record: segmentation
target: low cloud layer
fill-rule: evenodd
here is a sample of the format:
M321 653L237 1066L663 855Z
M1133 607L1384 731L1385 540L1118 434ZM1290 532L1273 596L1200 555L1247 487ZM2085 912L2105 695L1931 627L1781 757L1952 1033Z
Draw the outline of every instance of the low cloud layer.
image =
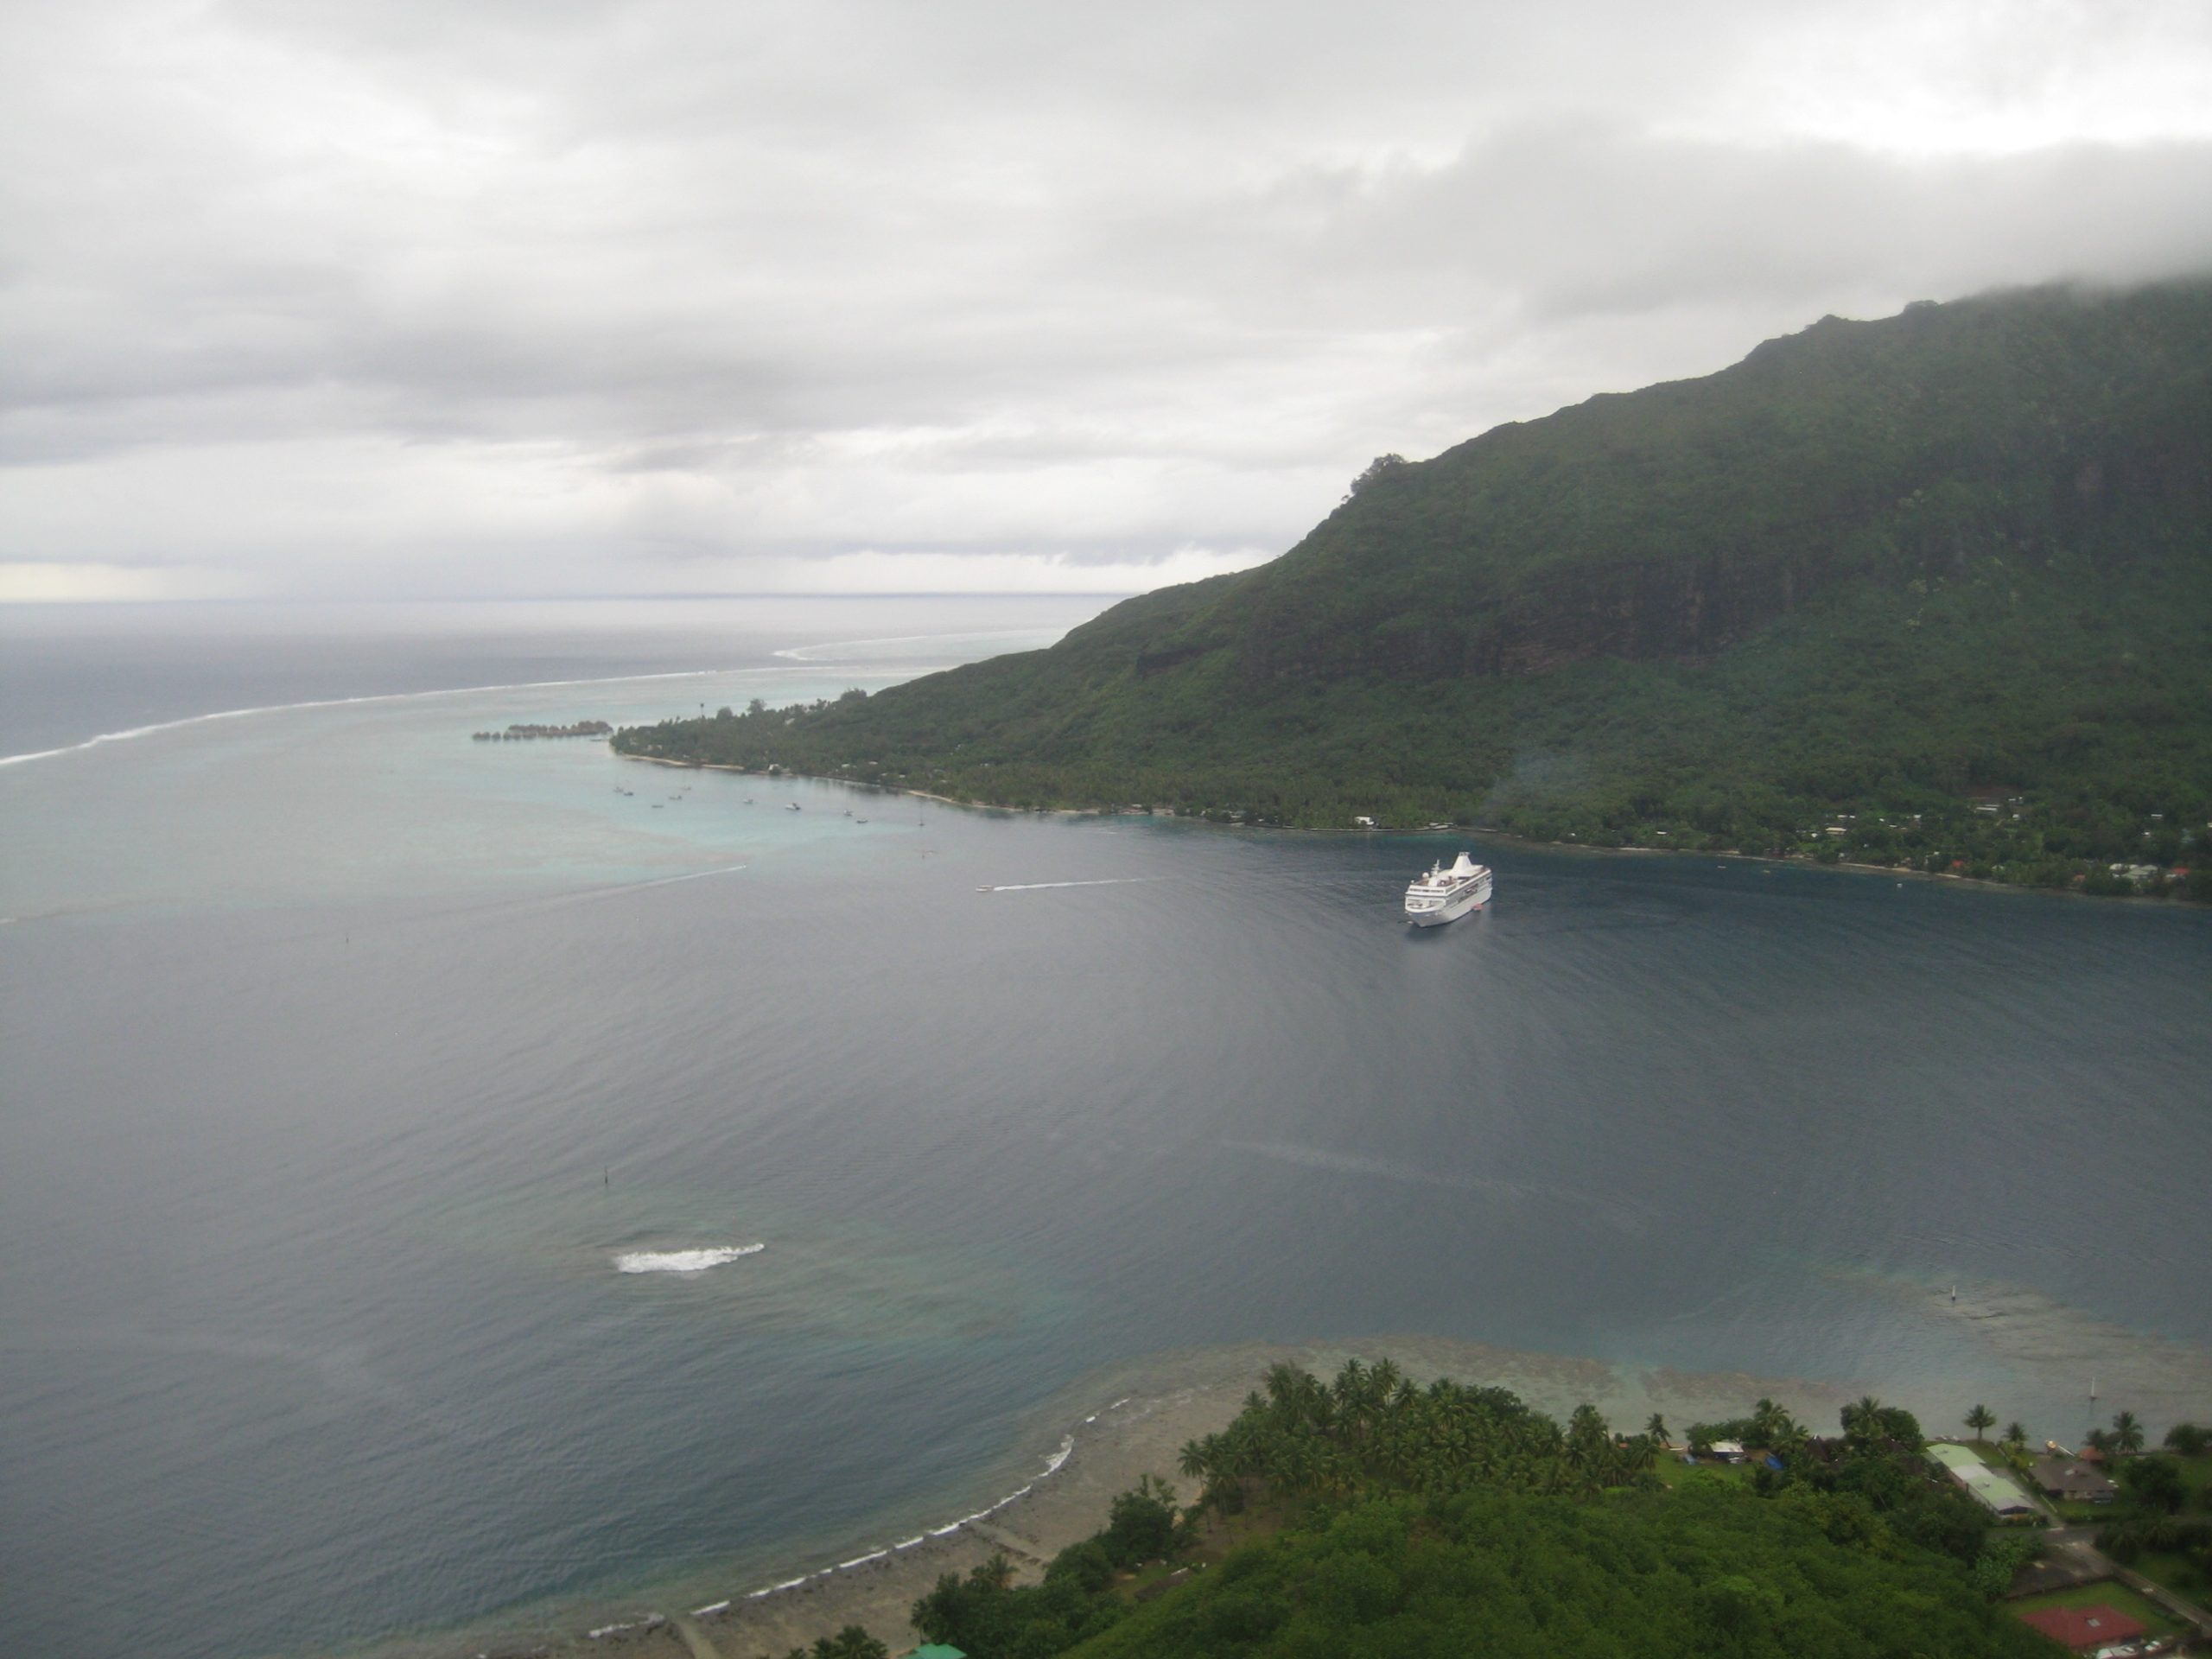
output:
M0 597L231 593L351 594L1145 587L1257 561L1294 541L1376 452L1421 453L1596 392L1709 371L1827 312L1866 315L2005 283L2130 281L2212 268L2212 13L2183 4L1555 6L1125 5L1100 15L1009 4L768 4L122 0L109 7L16 8L0 67Z

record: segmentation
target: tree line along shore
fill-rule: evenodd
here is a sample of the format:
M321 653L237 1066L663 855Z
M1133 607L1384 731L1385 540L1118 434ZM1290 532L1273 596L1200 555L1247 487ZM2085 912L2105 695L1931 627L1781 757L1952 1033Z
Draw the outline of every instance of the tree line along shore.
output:
M1135 803L1218 822L1313 828L1467 826L1577 845L1683 849L1857 862L2022 886L2212 900L2212 283L2195 281L2093 296L2059 289L1991 296L1858 323L1829 317L1717 374L1590 402L1487 433L1423 462L1382 456L1301 542L1268 565L1125 601L1046 650L1007 655L865 694L623 730L622 753L887 785L998 807L1107 810Z
M524 741L538 740L610 736L615 728L607 721L593 719L563 724L513 723L500 730L481 730L471 734L474 741Z
M2044 1635L2096 1608L2149 1644L2190 1636L2187 1593L2212 1586L2212 1430L2174 1424L2161 1453L2145 1451L2143 1425L2124 1410L2084 1452L2113 1466L2117 1488L2094 1546L2063 1551L2065 1516L2006 1526L1940 1461L1913 1414L1865 1397L1843 1407L1837 1433L1820 1434L1764 1398L1741 1419L1688 1425L1677 1440L1660 1415L1621 1432L1586 1404L1560 1423L1501 1387L1409 1381L1393 1362L1353 1360L1330 1379L1278 1363L1224 1428L1185 1442L1177 1461L1196 1501L1149 1474L1113 1498L1099 1530L1056 1553L1027 1583L1004 1553L938 1579L912 1606L911 1624L936 1659L1323 1659L1323 1656L1710 1656L1822 1659L1923 1653L2023 1659L2058 1651ZM788 1659L887 1659L889 1644L851 1623L789 1652ZM1962 1419L1994 1466L2026 1468L2027 1433L2018 1423L1986 1442L1995 1415L1978 1403ZM2162 1573L2151 1601L2129 1585L2101 1549Z

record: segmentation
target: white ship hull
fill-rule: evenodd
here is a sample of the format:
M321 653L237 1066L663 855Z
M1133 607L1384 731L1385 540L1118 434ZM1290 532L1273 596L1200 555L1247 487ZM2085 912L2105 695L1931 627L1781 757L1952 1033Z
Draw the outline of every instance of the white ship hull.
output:
M1451 870L1440 866L1409 887L1405 900L1405 918L1409 925L1419 927L1436 926L1450 923L1485 905L1492 894L1492 875L1486 867L1471 865L1464 854Z

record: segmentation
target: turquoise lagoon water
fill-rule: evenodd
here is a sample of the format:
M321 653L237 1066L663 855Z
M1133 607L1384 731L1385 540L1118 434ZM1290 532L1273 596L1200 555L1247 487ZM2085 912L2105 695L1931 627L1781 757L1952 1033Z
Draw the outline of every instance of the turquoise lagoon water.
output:
M1419 936L1395 922L1396 899L1435 841L1217 832L1156 819L1022 817L767 779L626 764L592 742L473 745L470 731L512 721L648 718L752 697L814 696L1054 635L1085 606L785 603L654 611L447 612L341 629L310 616L3 620L16 700L6 753L66 752L0 767L0 1558L11 1651L120 1655L155 1631L187 1656L294 1652L605 1604L671 1570L745 1586L899 1518L944 1516L1037 1433L1034 1408L1095 1368L1182 1344L1421 1332L1645 1365L1844 1382L1936 1414L1981 1399L2041 1434L2079 1433L2088 1367L2153 1423L2210 1414L2212 916L1708 860L1592 856L1474 841L1499 876L1491 912ZM760 1245L704 1273L626 1272L639 1256ZM312 702L89 746L104 733L257 704Z

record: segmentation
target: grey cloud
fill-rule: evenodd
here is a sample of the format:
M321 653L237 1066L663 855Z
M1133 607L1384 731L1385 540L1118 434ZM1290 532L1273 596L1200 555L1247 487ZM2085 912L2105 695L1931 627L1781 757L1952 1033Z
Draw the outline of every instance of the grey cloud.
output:
M232 0L207 7L25 10L0 75L0 556L158 561L192 522L201 562L236 556L284 584L318 581L307 545L358 584L426 537L489 573L594 568L601 586L653 561L834 557L864 550L1128 563L1286 546L1375 452L1420 453L1595 391L1712 369L1812 317L2058 276L2130 278L2212 263L2212 118L2187 98L2114 113L2112 86L2173 86L2212 62L2202 10L2158 3L1944 18L1895 0L1554 6L1134 3L1079 16L1015 3L715 6L676 0L500 0L458 9L428 0ZM1894 135L1955 105L2033 142L1911 149ZM2124 139L2082 136L2082 108L2130 124Z

